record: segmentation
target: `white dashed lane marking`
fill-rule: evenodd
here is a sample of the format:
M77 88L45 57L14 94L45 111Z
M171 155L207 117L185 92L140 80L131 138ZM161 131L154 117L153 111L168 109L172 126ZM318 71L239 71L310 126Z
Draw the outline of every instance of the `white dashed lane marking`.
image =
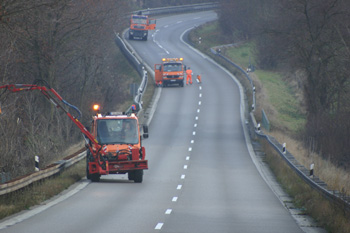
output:
M161 230L164 224L164 223L159 222L155 227L155 230ZM165 213L166 215L170 215L172 213L172 209L168 208L170 209L166 209ZM179 197L176 196L172 197L172 202L177 202L178 198ZM176 189L179 190L181 190L183 186L182 184L178 184ZM181 180L184 180L186 176L185 174L182 174L180 177ZM185 158L187 162L188 161L190 160L190 156L186 156ZM184 170L188 169L188 165L184 165L183 168ZM189 147L187 151L192 152L192 147ZM198 124L196 122L194 125L194 128L197 128ZM193 131L192 134L194 136L196 135L196 131ZM200 102L199 100L198 105L201 106L202 104L201 100ZM198 108L196 113L200 113L200 108ZM198 114L195 118L196 121L198 121L199 117L198 118ZM192 140L191 139L190 144L194 144L194 140ZM199 96L200 99L202 97L202 93L200 93ZM199 90L202 90L202 88L203 87L199 86Z
M160 230L162 228L163 224L164 223L158 223L155 228L156 230Z
M173 209L167 209L165 212L165 214L171 214L172 210Z

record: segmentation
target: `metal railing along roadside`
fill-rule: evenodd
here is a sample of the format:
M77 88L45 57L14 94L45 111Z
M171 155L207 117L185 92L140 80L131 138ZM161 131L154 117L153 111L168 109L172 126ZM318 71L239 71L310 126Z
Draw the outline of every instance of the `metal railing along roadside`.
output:
M86 153L85 148L83 148L73 155L66 158L48 166L45 168L37 172L34 172L23 177L22 177L15 179L3 184L0 184L0 195L2 195L7 194L20 189L33 183L40 180L50 177L50 176L58 174L65 169L76 163L82 159L85 158Z
M137 71L141 77L142 79L141 83L134 98L134 103L137 107L137 111L143 110L142 109L142 98L144 93L145 93L148 81L148 77L147 72L144 65L136 55L136 53L128 48L122 39L119 35L119 34L115 33L116 35L115 41L117 45L128 60ZM131 105L126 112L128 112L127 113L131 111Z
M250 123L251 128L250 132L261 138L266 140L269 144L286 162L293 171L302 178L302 180L315 190L322 194L323 196L337 204L342 208L344 208L348 211L350 211L350 197L338 191L334 190L329 190L327 184L321 180L313 174L313 170L309 170L299 163L295 158L286 148L285 144L280 144L276 139L271 136L265 134L260 128L260 124L256 122L256 120L253 113L255 104L255 88L251 78L249 76L247 72L238 65L233 62L229 59L216 51L215 49L211 49L211 52L231 64L243 73L248 79L250 81L253 95L253 105L252 112L250 112Z
M189 12L202 11L211 10L219 8L219 4L216 2L212 2L210 3L206 3L187 5L176 6L157 8L148 9L132 12L135 14L141 11L143 15L154 15L173 14L179 14Z

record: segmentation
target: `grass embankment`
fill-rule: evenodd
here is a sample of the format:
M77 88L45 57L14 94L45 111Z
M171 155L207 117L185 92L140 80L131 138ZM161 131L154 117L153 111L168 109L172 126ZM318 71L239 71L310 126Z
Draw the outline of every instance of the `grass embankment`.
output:
M65 190L78 181L85 177L86 173L86 161L84 159L57 175L35 183L24 188L6 195L0 195L0 219L4 218L39 204L51 198ZM128 62L118 48L116 48L115 53L116 62L121 66L125 68L119 74L125 79L121 81L126 90L130 90L129 85L132 83L136 83L140 84L141 82L140 76ZM154 90L154 84L150 77L146 92L143 97L143 107L145 108L150 104ZM82 144L76 145L64 152L57 161L77 151L83 147L83 142ZM131 96L129 101L116 105L117 110L124 111L133 103Z
M275 137L280 143L287 142L287 150L291 152L301 164L308 168L311 163L315 164L315 174L328 184L332 189L350 191L349 177L349 172L340 169L336 167L316 154L312 153L299 141L295 139L300 134L304 127L306 120L305 113L302 102L302 92L290 77L285 77L284 74L272 71L255 69L257 70L250 74L256 88L256 104L255 117L260 123L262 108L266 113L271 125L271 131L267 133ZM286 191L294 198L295 205L305 210L305 213L311 216L323 226L331 232L350 232L350 227L349 218L343 209L337 207L307 185L288 167L278 154L265 145L266 161L274 172L277 178ZM234 43L224 36L217 23L215 22L198 27L195 31L191 32L190 37L193 42L198 49L212 57L235 75L246 88L248 99L251 94L250 88L244 76L238 71L224 61L211 54L210 48L220 46L221 52L245 70L251 62L255 66L254 47L254 42L238 43ZM201 37L201 43L196 42L198 37ZM230 44L226 46L221 46L225 44Z

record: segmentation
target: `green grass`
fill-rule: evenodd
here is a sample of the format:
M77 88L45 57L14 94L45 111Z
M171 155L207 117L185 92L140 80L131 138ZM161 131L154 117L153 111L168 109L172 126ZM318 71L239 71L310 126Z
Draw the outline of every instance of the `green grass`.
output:
M225 55L230 58L237 64L238 64L242 67L248 67L250 63L252 64L256 64L254 54L253 56L254 47L254 43L250 42L249 43L245 43L239 46L235 47L228 47L226 51L225 49Z
M289 130L294 133L298 133L304 126L306 121L305 117L301 112L300 108L300 104L295 96L293 91L285 81L283 78L283 76L275 72L261 70L257 70L255 73L259 78L263 85L266 89L269 97L269 101L278 112L277 120L276 125L283 125Z

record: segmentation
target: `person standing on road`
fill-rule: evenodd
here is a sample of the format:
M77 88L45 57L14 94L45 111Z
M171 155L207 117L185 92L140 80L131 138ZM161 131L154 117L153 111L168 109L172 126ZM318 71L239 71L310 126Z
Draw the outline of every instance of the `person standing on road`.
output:
M186 69L186 74L187 78L186 81L186 85L188 85L189 81L191 85L192 83L192 73L193 73L190 67L188 67L187 71Z

